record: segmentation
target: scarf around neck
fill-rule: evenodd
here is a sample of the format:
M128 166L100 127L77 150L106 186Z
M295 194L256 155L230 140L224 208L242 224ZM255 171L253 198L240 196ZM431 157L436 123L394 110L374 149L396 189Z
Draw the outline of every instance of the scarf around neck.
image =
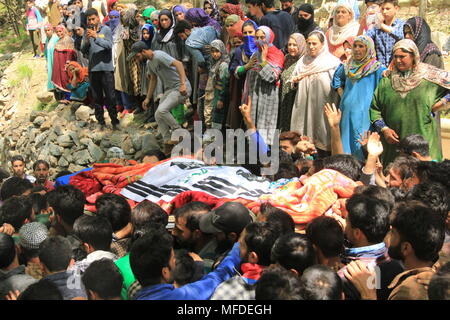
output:
M291 79L296 76L303 78L313 74L324 72L337 67L341 62L339 59L329 52L326 37L321 52L315 57L311 56L308 49L307 52L297 63ZM316 31L321 34L325 37L322 31Z
M423 79L427 80L440 86L447 89L450 89L450 72L446 71L424 63L420 63L420 56L419 51L414 41L407 39L403 39L396 43L393 48L393 53L399 49L403 49L413 54L415 64L410 73L405 75L396 68L392 60L390 67L392 71L390 76L393 89L403 98L412 90L419 86Z
M335 7L332 15L333 17L333 26L329 30L329 37L328 39L331 45L336 46L341 45L351 36L356 36L359 28L359 23L354 20L354 13L353 8L346 4L340 4ZM337 10L342 7L345 7L351 14L351 18L350 22L345 25L341 27L337 25L336 20Z
M355 38L353 42L359 42L363 43L366 47L366 54L364 58L360 61L355 60L352 55L348 63L344 64L345 72L348 78L352 80L358 80L378 70L382 66L380 62L377 61L376 56L375 48L373 40L369 37L365 35L362 35Z

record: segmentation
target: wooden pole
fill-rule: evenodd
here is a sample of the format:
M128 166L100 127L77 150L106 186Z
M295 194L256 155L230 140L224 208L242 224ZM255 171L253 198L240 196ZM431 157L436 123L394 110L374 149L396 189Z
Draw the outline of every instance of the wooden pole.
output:
M427 0L420 0L419 7L419 16L425 19L425 17L427 6Z

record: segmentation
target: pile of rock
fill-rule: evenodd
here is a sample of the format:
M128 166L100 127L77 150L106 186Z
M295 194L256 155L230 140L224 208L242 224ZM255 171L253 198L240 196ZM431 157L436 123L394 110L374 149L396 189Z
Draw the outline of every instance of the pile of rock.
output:
M68 105L59 105L53 112L32 111L28 117L14 118L0 127L0 146L2 161L4 165L12 155L22 154L28 161L29 166L38 159L43 159L49 162L52 169L51 175L62 170L77 171L96 163L104 161L109 148L118 147L122 149L127 159L141 159L144 152L160 147L160 142L156 139L154 129L137 128L132 122L132 114L122 120L122 128L119 132L108 129L101 130L95 119L94 110L87 106L76 107ZM105 120L109 119L105 111Z

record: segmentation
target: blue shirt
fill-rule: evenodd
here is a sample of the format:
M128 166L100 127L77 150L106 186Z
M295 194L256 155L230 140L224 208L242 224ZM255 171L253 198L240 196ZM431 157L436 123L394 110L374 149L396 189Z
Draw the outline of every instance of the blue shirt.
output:
M233 248L227 256L214 271L206 275L200 280L183 286L179 288L175 288L172 284L158 284L142 288L136 295L135 299L138 300L208 300L212 295L217 287L223 282L232 277L235 273L235 269L239 267L240 263L240 256L239 243L235 243Z
M392 50L396 42L400 40L404 39L404 35L403 31L404 21L399 19L395 19L391 27L393 27L392 33L387 33L381 29L373 28L367 32L367 36L371 37L374 42L377 56L377 60L381 63L386 67L388 67L393 55Z

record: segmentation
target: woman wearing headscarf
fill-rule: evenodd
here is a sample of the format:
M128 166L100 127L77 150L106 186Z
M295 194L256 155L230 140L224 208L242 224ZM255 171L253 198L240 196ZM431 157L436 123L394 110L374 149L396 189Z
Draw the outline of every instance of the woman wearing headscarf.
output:
M120 23L120 14L118 11L114 10L112 10L111 12L110 10L108 17L108 21L104 24L107 25L111 30L111 32L113 36L114 37L117 27Z
M211 50L212 64L209 72L207 84L205 90L205 103L204 107L205 123L207 128L222 129L222 126L225 120L225 116L227 112L229 97L228 91L229 73L229 64L230 60L224 44L221 40L215 40L211 42Z
M428 141L430 155L433 160L441 161L442 156L436 123L433 119L433 113L437 111L439 100L449 93L450 85L450 74L446 71L421 62L419 50L412 40L405 39L396 43L393 48L393 69L388 77L383 78L375 91L370 110L370 118L375 129L381 133L383 146L382 162L385 167L397 156L397 146L400 140L412 134L420 134Z
M158 30L160 26L159 25L159 15L160 11L158 10L154 10L150 15L151 22L155 28L157 30Z
M256 23L252 20L248 20L243 23L241 32L243 37L243 44L235 49L234 54L232 55L229 67L230 79L230 100L227 118L227 126L233 129L244 128L242 116L239 107L242 103L242 95L247 72L247 71L251 69L256 62L257 57L254 55L253 62L249 63L250 59L258 50L255 41L255 34L258 27ZM229 31L231 36L234 34L232 29Z
M187 8L182 5L175 5L172 9L172 13L175 20L175 24L180 21L185 19L185 15L187 12Z
M252 56L255 62L247 72L242 102L247 104L250 97L252 106L251 112L251 116L263 139L268 145L272 145L275 139L274 134L277 127L277 123L279 103L279 91L280 83L279 79L284 63L284 54L277 48L273 44L275 36L272 30L266 26L260 26L256 31L255 36L258 49Z
M65 93L71 92L70 91L67 86L69 82L65 69L66 62L71 61L76 61L76 53L73 39L69 35L67 29L62 25L56 26L56 33L59 39L55 45L54 49L53 58L52 81L56 89L59 93L57 100L65 100Z
M174 19L171 11L167 9L162 9L159 14L159 29L156 33L154 39L152 43L152 50L161 50L165 52L174 58L180 61L174 39L175 37L173 32L174 30Z
M288 81L289 81L295 68L297 61L306 53L306 41L302 34L298 33L294 33L289 37L287 49L288 53L286 55L284 61L284 70L281 75L281 91L280 108L278 121L279 125L278 126L281 132L290 130L292 111L295 100L296 91Z
M305 39L306 39L311 32L316 30L320 30L319 26L314 22L314 9L312 5L310 4L305 3L305 4L300 5L298 11L298 17L296 21L297 23L297 32L303 35Z
M365 132L369 130L370 126L369 110L373 95L376 88L382 77L382 72L387 69L376 59L375 47L372 39L367 36L363 35L355 38L353 45L351 58L348 62L339 66L334 75L332 83L332 87L337 90L341 97L340 108L342 115L340 124L342 145L345 153L355 155L360 161L365 159L360 143L358 141Z
M236 15L232 15L228 16L225 21L225 28L223 28L222 33L222 39L226 39L227 40L222 40L224 43L226 47L228 52L230 52L232 46L231 43L232 39L230 34L234 34L238 32L241 32L244 21L240 19L240 17Z
M151 24L153 25L151 17L151 14L156 10L153 6L149 6L144 9L142 13L142 18L143 18L145 23L147 24Z
M133 44L141 39L141 27L137 18L138 11L136 7L130 7L125 13L123 17L123 26L124 26L126 35L123 38L126 51L130 52L131 48ZM128 61L128 71L130 76L131 82L130 95L135 96L139 96L141 92L141 65L139 61L135 58Z
M353 8L347 4L343 3L337 5L334 9L332 14L333 24L329 29L326 34L327 42L328 40L329 50L333 55L337 57L343 61L345 58L344 48L343 43L351 36L356 36L358 32L359 28L359 23L354 20L354 13Z
M115 8L117 4L118 0L107 0L107 16L104 18L103 23L104 24L105 24L109 21L110 17L110 13L115 10Z
M439 49L432 41L431 36L431 30L427 22L423 18L419 17L414 17L407 20L404 25L404 34L406 39L413 40L417 46L420 54L420 61L434 66L441 69L444 69L444 64L441 51Z
M217 0L205 0L203 3L203 8L206 13L213 19L219 22L220 20L219 12L218 7Z
M148 49L151 49L155 33L154 28L152 24L147 24L147 23L143 25L141 31L142 29L141 35L142 33L141 41L142 41L146 44ZM142 71L141 74L141 86L140 99L138 100L143 100L142 96L143 97L146 96L148 91L148 86L149 84L147 75L145 71L146 69L146 60L145 62L141 62L141 66L140 67ZM128 113L125 109L124 114Z
M44 55L46 59L47 63L47 75L48 73L47 90L50 91L54 91L55 87L53 83L52 82L53 60L54 49L57 42L58 42L59 38L54 31L53 28L52 24L48 23L48 24L44 26L44 28L46 35L46 39L44 49Z
M233 14L237 15L243 20L245 19L245 15L242 9L240 4L235 5L230 3L226 3L222 5L220 9L220 14L223 20L225 20L228 16Z
M307 52L297 63L291 78L290 82L294 83L298 83L298 87L291 118L291 131L296 131L311 138L317 149L319 157L328 155L331 150L331 139L329 126L323 111L323 106L327 103L332 103L337 102L338 98L337 94L331 87L331 81L335 71L340 64L340 60L329 52L325 34L320 31L314 31L307 37Z
M215 20L210 17L203 9L199 8L190 8L185 15L185 19L191 23L194 27L198 27L211 26L215 29L218 35L220 35L221 31L221 27L219 23Z

